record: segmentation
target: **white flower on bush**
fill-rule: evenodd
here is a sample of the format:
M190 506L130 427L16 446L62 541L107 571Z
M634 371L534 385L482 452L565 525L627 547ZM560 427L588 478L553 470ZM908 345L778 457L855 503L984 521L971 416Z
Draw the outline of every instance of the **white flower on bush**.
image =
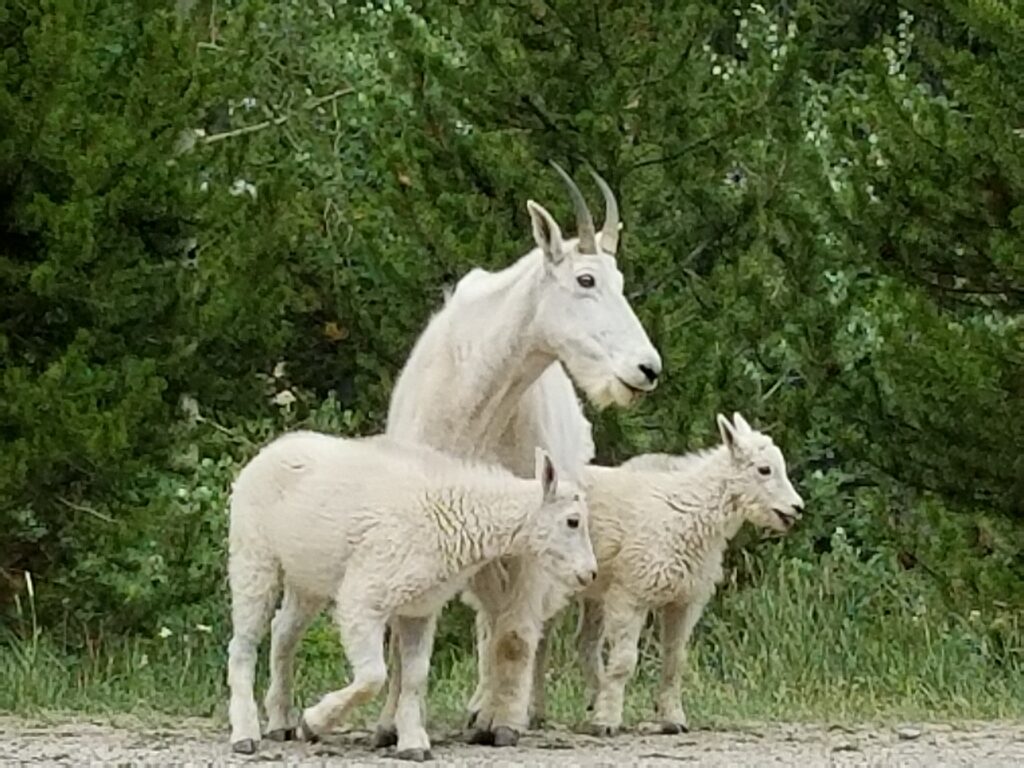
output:
M296 402L296 397L290 390L286 389L277 393L273 396L272 401L275 405L282 407L288 407Z
M158 633L158 635L160 638L165 640L173 635L173 631L166 626L162 626Z
M205 624L199 623L195 625L195 630L201 633L208 634L212 632L212 626Z
M244 179L236 179L233 183L229 190L229 194L237 197L248 193L254 201L257 197L257 190L254 184Z
M190 422L194 422L198 420L200 415L200 410L198 402L196 398L187 394L183 394L179 401L179 407L185 419Z

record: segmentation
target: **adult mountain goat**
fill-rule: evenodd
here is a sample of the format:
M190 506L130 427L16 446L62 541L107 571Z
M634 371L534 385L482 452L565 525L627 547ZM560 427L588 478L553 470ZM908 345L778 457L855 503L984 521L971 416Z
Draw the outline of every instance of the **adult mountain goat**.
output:
M527 556L547 573L547 578L574 590L592 583L597 568L589 537L586 504L573 483L559 483L550 458L538 448L535 480L519 479L505 469L468 462L383 438L344 439L311 432L294 432L271 442L244 467L233 486L230 513L229 562L233 631L229 652L231 742L236 752L253 753L260 741L260 726L253 688L257 648L284 582L284 599L272 626L271 684L266 701L271 735L289 728L294 649L307 623L331 600L353 674L352 683L305 709L299 722L300 737L314 739L378 693L386 680L384 633L390 620L400 652L403 684L397 707L398 757L420 760L429 757L429 740L423 725L424 697L437 613L474 572L495 558L507 555Z
M606 219L599 234L580 191L570 177L556 165L573 201L579 237L567 240L551 215L534 201L527 202L536 248L504 270L492 273L477 268L466 275L418 339L392 393L386 434L462 456L494 460L524 478L533 471L533 453L537 445L550 452L558 466L570 473L580 471L594 455L591 430L565 370L597 406L627 405L656 386L662 362L623 293L623 279L615 260L620 228L617 201L606 183L594 174L606 202ZM501 745L513 745L527 722L535 655L545 621L566 601L568 592L521 556L484 567L471 581L468 601L477 609L478 686L470 706L479 730L473 740ZM392 670L388 698L379 723L377 742L382 745L394 741L393 719L401 677Z
M722 577L722 559L728 542L745 522L773 530L787 532L803 512L803 501L788 479L783 454L768 436L753 430L738 412L731 423L722 414L717 417L724 445L714 449L680 456L657 454L639 456L616 468L589 467L586 484L592 538L599 565L598 580L582 594L579 642L585 679L593 706L593 731L608 736L621 726L624 688L636 667L638 638L650 610L660 610L662 637L662 674L656 702L663 731L674 734L686 729L686 718L680 701L679 670L690 635ZM607 645L607 665L602 662L602 648Z

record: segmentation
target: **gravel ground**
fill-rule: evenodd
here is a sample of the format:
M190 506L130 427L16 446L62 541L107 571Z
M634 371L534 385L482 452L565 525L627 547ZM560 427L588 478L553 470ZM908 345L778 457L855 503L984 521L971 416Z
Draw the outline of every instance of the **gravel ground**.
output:
M528 734L514 750L467 746L454 734L434 733L434 764L461 766L531 765L598 766L687 764L715 767L779 765L818 766L1024 766L1024 723L970 723L954 724L905 724L890 726L831 727L808 725L748 725L729 730L699 730L683 735L664 736L640 730L605 740L566 731L552 730ZM281 760L290 765L403 765L384 752L374 752L368 747L369 733L358 731L337 734L317 745L265 742L257 756L235 756L229 751L226 728L206 720L190 720L167 727L125 722L107 724L82 720L34 721L0 717L0 765L46 765L116 764L121 765L233 765Z

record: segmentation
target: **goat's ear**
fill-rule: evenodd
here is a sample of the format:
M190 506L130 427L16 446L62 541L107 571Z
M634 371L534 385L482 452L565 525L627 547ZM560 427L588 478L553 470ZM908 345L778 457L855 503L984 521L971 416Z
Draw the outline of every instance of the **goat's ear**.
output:
M716 417L723 443L730 451L734 456L737 452L738 446L738 436L736 427L720 412Z
M536 243L541 249L545 256L547 263L555 265L561 262L564 257L564 247L562 234L559 226L549 212L536 202L529 200L527 206L531 219L533 233Z
M732 421L739 433L744 434L752 434L753 430L750 425L739 412L734 412Z
M536 460L535 476L541 480L544 501L548 503L552 502L555 498L557 491L557 473L550 457L547 452L538 447L535 454Z

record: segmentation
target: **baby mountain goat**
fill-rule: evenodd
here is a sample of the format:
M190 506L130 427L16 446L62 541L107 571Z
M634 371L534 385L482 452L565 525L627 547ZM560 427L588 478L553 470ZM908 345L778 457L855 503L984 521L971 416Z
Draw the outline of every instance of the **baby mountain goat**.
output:
M231 586L233 634L229 647L228 680L231 692L229 714L233 750L254 753L260 740L260 725L253 690L257 649L283 584L284 599L273 621L270 655L271 680L265 701L270 738L287 738L296 732L291 710L295 647L306 627L330 600L353 672L352 682L302 712L297 735L313 741L378 693L385 682L384 627L392 620L399 648L403 686L396 713L399 757L417 760L429 758L429 740L423 725L424 698L437 613L477 570L496 558L511 555L529 555L555 579L577 591L595 579L596 563L589 537L587 508L578 487L558 482L552 460L540 449L536 455L536 480L518 479L506 470L468 462L382 437L344 439L311 432L294 432L269 444L243 468L233 487L230 514L229 582Z
M662 632L662 673L656 704L664 733L677 733L686 729L686 718L680 702L679 669L691 632L722 577L722 560L727 544L744 523L786 532L802 514L803 501L787 477L783 455L768 436L753 430L738 412L731 423L721 414L717 418L724 445L714 449L681 456L658 454L640 456L616 468L588 467L587 486L592 537L599 564L599 579L582 594L579 641L584 674L593 708L593 732L609 736L621 726L625 685L636 667L639 636L649 610L660 609ZM602 661L602 646L608 644L607 665Z

